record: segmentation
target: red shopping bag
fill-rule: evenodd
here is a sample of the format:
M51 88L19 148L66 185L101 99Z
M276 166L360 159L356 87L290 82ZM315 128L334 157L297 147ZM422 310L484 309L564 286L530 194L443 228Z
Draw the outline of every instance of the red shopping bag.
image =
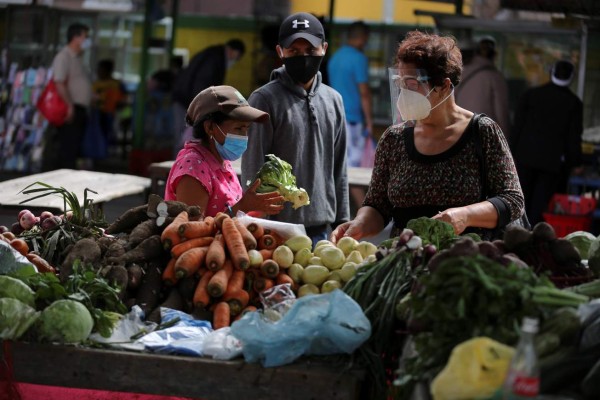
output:
M54 80L50 80L42 92L38 100L36 105L41 114L49 121L49 123L55 126L62 126L66 120L68 109L67 105L58 93Z

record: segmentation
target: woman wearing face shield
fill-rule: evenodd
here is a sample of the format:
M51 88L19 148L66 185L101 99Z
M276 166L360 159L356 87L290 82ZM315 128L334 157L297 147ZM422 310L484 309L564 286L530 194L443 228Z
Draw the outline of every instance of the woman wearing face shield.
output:
M253 122L264 122L270 118L268 114L250 106L242 95L232 86L211 86L198 94L189 105L185 121L193 127L194 139L187 142L179 153L171 169L166 183L165 200L178 200L190 205L197 205L201 207L205 216L214 216L219 212L227 212L233 216L238 210L244 212L257 211L264 214L277 214L283 207L284 198L277 192L260 194L255 192L261 182L257 179L244 194L231 162L240 158L247 148L247 135L249 127Z
M459 84L462 70L462 56L453 38L413 31L400 43L397 51L395 68L390 70L394 123L383 135L377 147L375 163L367 196L353 221L341 225L330 235L333 243L346 235L356 239L376 235L393 219L394 225L391 236L397 236L411 219L425 216L451 223L456 234L471 232L484 234L503 227L523 214L524 201L515 166L508 145L500 128L494 121L484 115L477 115L456 105L454 98L454 87Z

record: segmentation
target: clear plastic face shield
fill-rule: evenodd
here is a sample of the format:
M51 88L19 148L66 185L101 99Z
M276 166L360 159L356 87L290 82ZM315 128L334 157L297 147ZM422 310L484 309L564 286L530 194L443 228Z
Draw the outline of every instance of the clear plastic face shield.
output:
M428 82L429 78L425 70L412 68L388 68L390 88L390 96L393 120L391 124L395 127L404 126L413 121L427 117L431 109L431 105L427 98L433 89Z

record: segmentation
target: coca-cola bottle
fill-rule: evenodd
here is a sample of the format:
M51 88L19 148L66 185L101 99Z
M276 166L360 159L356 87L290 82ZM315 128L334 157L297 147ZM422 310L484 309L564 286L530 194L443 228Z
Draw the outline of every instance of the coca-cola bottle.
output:
M538 320L525 317L522 322L521 333L515 354L511 361L507 375L503 385L503 399L508 400L531 399L537 397L539 392L539 381L540 383L538 360L534 345L534 337L538 330Z

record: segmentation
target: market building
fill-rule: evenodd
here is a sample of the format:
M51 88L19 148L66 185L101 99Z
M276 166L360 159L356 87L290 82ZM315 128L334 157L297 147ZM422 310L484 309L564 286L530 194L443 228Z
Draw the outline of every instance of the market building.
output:
M600 4L595 0L372 0L0 0L0 293L0 400L145 400L251 399L433 400L542 398L596 400L600 394L600 251L598 153L600 146ZM584 169L568 180L570 193L557 193L549 203L549 218L529 227L520 177L504 132L492 118L463 109L453 101L462 54L448 34L462 44L479 41L494 45L494 64L507 83L510 118L514 117L517 101L526 90L551 80L582 112ZM324 61L323 31L331 54L345 43L351 22L361 19L371 28L366 53L378 150L375 167L342 167L346 162L342 96L319 83L325 72L313 62L309 78L278 68L279 89L262 92L296 120L283 122L284 129L264 128L266 142L279 140L277 150L323 149L297 157L303 170L254 143L254 154L266 159L241 190L242 154L249 149L250 130L267 121L267 113L251 97L279 61L272 48L280 40L289 61ZM55 130L41 114L37 101L50 86L54 54L65 48L68 26L79 21L75 50L101 82L95 86L112 93L102 98L102 109L115 113L115 135L104 143L90 142L86 154L78 168L43 169ZM201 90L186 108L186 121L200 140L189 141L173 162L174 115L171 89L178 59L184 66L210 45L222 45L220 53L244 54L227 72L224 85ZM347 208L350 187L369 189L358 211ZM395 56L409 60L418 42L432 47L389 75ZM278 36L285 20L292 29Z

